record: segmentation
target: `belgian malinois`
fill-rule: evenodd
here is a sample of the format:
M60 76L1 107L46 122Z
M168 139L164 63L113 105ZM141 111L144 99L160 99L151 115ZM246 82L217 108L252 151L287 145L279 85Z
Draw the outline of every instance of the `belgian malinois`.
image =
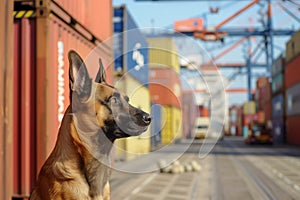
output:
M68 55L69 61L69 65L70 105L66 111L60 127L56 144L53 150L40 171L37 181L30 198L32 200L42 200L59 199L63 200L76 199L82 200L97 199L110 199L109 177L111 169L108 164L109 154L114 141L118 138L133 136L137 136L146 131L151 121L151 117L146 113L141 110L136 108L129 104L129 98L112 86L107 84L104 69L100 59L100 66L96 77L96 81L92 81L89 75L85 64L79 55L74 51L70 51Z

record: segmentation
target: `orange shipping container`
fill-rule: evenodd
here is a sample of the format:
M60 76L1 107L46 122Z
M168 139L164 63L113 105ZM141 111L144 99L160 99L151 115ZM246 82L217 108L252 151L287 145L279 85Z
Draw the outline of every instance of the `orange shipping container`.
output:
M180 108L181 94L181 90L180 79L177 73L171 69L167 68L152 68L154 69L150 69L149 76L149 88L151 97L151 101L157 104L170 106L174 106L178 108Z
M190 19L177 21L175 21L174 26L174 30L178 32L188 32L199 31L203 30L204 25L203 23L203 19L201 18L194 18Z
M290 62L286 65L285 70L285 87L288 88L300 82L300 66L299 68L300 62L300 55L299 55L296 57Z
M102 1L96 0L52 0L55 2L69 13L75 19L86 27L90 31L100 39L105 40L110 37L113 29L112 24L113 13L112 6L112 0L100 0Z
M261 88L266 86L269 82L269 78L267 77L261 77L257 79L256 84L256 88Z

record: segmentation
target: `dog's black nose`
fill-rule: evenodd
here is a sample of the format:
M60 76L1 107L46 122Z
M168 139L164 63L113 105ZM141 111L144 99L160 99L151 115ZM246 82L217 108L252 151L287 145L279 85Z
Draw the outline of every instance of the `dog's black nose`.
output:
M144 114L142 118L143 118L143 122L147 124L150 124L151 120L151 116L148 114Z

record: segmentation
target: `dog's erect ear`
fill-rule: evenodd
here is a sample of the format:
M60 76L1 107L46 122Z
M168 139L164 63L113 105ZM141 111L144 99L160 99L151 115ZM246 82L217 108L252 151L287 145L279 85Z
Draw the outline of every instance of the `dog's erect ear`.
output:
M75 51L71 50L68 54L69 64L69 76L70 88L70 92L76 92L80 98L84 99L88 99L88 96L89 98L91 92L92 82L91 78L90 78L86 67L85 64L81 58Z
M99 59L99 69L97 75L95 79L95 82L100 83L104 82L105 84L106 82L106 77L105 70L102 63L101 59Z

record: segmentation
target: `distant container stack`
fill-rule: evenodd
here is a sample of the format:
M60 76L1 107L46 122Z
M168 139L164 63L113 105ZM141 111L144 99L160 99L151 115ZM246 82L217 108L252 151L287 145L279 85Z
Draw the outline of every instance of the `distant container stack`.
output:
M286 139L288 143L296 144L299 145L300 143L300 97L300 66L299 68L300 62L300 31L297 31L287 43L286 48L286 55L285 78L285 86L286 90L285 97L286 119Z
M149 80L148 77L149 73L148 62L148 42L138 28L134 20L125 5L119 7L114 7L114 14L113 18L114 26L114 61L115 73L114 81L116 87L128 95L130 99L130 103L134 106L140 108L146 112L158 112L150 114L155 115L160 118L160 109L151 110L150 95L148 85ZM160 125L155 121L145 133L138 137L133 137L117 140L115 144L117 145L116 151L115 160L129 160L134 158L140 154L145 154L149 152L151 148L151 144L155 145L159 145L160 140L159 135L151 143L151 137ZM156 129L151 131L151 129Z
M242 108L240 106L234 105L229 108L229 134L232 136L242 136L243 132L242 123Z
M285 89L284 85L285 73L285 55L281 54L274 62L271 67L272 83L272 128L273 142L276 143L284 143L285 141L285 108L284 110L285 104Z
M158 104L162 106L162 122L161 141L164 146L175 141L182 138L182 121L181 102L182 94L181 87L181 83L179 75L180 71L180 67L177 49L176 50L175 44L172 38L151 38L147 40L149 44L149 87L151 99L152 103ZM185 131L184 136L189 135Z
M256 105L255 101L250 101L245 103L244 103L242 107L242 122L243 130L242 128L243 136L244 138L248 137L249 132L249 128L253 120L256 113Z

